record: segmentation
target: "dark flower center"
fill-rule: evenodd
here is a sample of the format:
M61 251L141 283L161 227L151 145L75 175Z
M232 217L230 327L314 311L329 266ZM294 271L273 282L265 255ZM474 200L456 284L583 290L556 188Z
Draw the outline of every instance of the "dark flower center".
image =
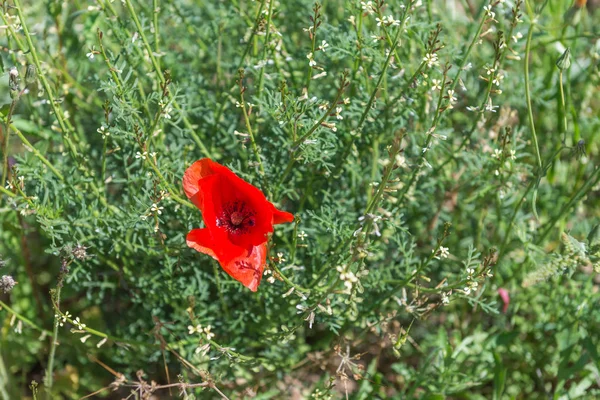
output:
M255 224L255 212L247 206L246 202L240 201L232 201L234 202L225 203L221 212L217 219L217 226L223 228L228 232L236 235L248 233L250 228L252 228Z

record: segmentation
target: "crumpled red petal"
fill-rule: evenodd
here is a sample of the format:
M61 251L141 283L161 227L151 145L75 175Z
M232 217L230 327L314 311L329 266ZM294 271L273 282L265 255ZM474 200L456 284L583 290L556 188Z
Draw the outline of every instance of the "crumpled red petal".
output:
M217 260L221 266L231 277L240 282L251 290L256 291L260 283L266 260L266 243L253 247L248 254L243 248L230 248L227 250L220 246L215 246L209 230L205 228L203 229L193 229L187 236L186 240L188 246Z

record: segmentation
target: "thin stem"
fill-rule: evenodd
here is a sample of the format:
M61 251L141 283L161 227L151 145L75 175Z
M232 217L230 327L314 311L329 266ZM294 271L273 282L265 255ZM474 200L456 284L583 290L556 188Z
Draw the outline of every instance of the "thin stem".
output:
M546 227L540 236L536 239L536 243L540 245L546 237L554 227L554 226L580 199L593 187L600 181L600 167L596 165L596 168L588 180L575 192L574 192L569 200L561 209L546 225Z
M43 333L50 334L51 332L42 328L26 317L17 312L5 303L4 302L0 300L0 309L6 309L9 313L14 314L16 318L20 320L27 325L36 330Z
M56 313L54 319L54 324L53 331L51 339L51 345L48 363L45 378L46 390L49 396L52 396L51 391L53 384L53 372L56 349L58 343L57 340L58 336L59 320L59 315L60 314ZM56 304L56 308L58 308L60 303L61 288L59 285L56 289L56 299L54 303Z
M264 44L262 60L265 64L261 66L258 83L258 88L257 97L259 97L263 89L264 79L264 74L267 64L267 55L269 44L271 28L271 22L273 9L273 5L276 0L269 0L269 5L267 17L266 27L265 42Z
M526 100L528 112L528 119L529 125L533 139L534 148L537 162L538 169L542 169L542 162L540 153L539 146L534 123L532 106L531 103L531 99L529 75L529 65L531 45L531 41L535 24L535 17L531 22L529 28L526 45L525 53L524 68L525 90Z

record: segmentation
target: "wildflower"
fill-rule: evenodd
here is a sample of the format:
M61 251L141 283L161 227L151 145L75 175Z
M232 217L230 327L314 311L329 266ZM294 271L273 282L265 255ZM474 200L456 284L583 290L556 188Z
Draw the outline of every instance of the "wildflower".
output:
M452 109L453 107L453 105L456 101L457 100L455 96L454 95L455 91L453 90L449 90L447 91L448 95L448 101L449 103L448 108Z
M94 59L96 54L98 54L98 50L97 52L93 46L87 54L86 52L86 57L91 61L95 60Z
M301 239L301 241L304 241L307 236L308 238L308 235L303 231L301 231L298 235L297 233L297 237Z
M74 325L76 325L76 326L79 330L83 330L86 326L86 324L82 323L79 318L80 317L76 317L73 321Z
M432 82L432 90L441 90L441 85L442 81L437 79L432 79L431 84Z
M438 259L438 260L442 258L448 258L449 254L449 248L441 246L440 247L438 251L437 251L435 256L434 258ZM433 250L432 251L433 253Z
M205 158L195 162L186 171L183 178L183 185L186 195L201 211L206 228L191 230L187 236L187 243L189 247L215 258L229 275L251 290L256 291L259 285L266 260L268 234L273 232L273 225L293 221L294 215L279 210L267 200L263 193L257 188L240 178L229 169L209 159Z
M491 11L492 10L492 6L490 5L488 5L484 7L484 9L487 15L492 19L494 19L495 15L495 12Z
M313 53L311 52L312 53L308 53L306 57L309 59L309 66L311 66L311 67L316 65L316 61L315 63L313 56L314 57Z
M487 111L496 112L496 110L498 107L499 106L494 106L492 105L492 101L491 97L487 99L489 100L488 101L485 107L486 112Z
M510 150L510 154L509 156L511 160L516 160L516 152L513 148L513 150Z
M158 214L159 215L161 215L164 208L165 207L160 206L160 208L157 204L153 203L151 207L151 211Z
M517 41L523 37L522 33L520 32L516 33L518 34L512 36L513 41L516 43Z
M500 73L496 74L493 80L493 82L496 86L500 86L500 84L504 78L504 75Z
M195 333L201 333L202 331L202 326L199 324L195 326L189 325L188 327L188 331L190 335L194 334Z
M172 111L172 107L170 106L166 106L161 112L161 113L165 119L171 119L171 117L170 112Z
M330 46L329 45L325 40L322 40L322 42L321 46L318 47L318 49L324 52L326 51L325 49Z
M437 54L433 53L429 53L424 56L423 60L427 65L430 69L431 68L439 63Z
M343 120L343 116L341 115L342 109L342 107L336 107L336 118L339 120Z
M5 293L9 293L17 283L12 276L8 275L3 275L0 279L0 292Z
M366 1L368 2L361 1L361 7L364 12L370 15L371 13L372 15L375 11L375 9L372 1Z
M89 335L86 335L80 338L80 340L83 344L84 343L93 335L87 334Z
M106 139L110 134L110 133L105 125L101 125L101 127L97 129L97 132L101 134L102 138L102 139Z
M212 325L208 325L203 331L206 336L207 340L211 340L215 335L215 334L211 332L212 327L210 326Z
M148 153L144 151L145 152L141 153L139 151L135 153L137 154L136 155L135 158L138 159L146 160Z
M442 303L445 305L449 304L450 301L449 297L447 293L442 293L441 298Z

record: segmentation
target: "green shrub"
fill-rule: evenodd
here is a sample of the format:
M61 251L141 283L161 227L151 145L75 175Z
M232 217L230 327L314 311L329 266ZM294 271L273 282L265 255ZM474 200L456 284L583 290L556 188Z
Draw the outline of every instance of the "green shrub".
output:
M596 2L558 0L541 2L501 1L272 1L101 0L43 1L3 0L0 30L2 183L0 190L0 345L0 398L149 398L153 393L162 398L365 398L574 399L600 396L598 286L600 250L599 221L600 35ZM277 226L270 240L264 279L255 294L228 276L215 260L188 247L185 238L190 229L201 227L202 215L184 196L180 179L188 166L204 156L219 162L259 188L278 208L295 214L295 223Z

